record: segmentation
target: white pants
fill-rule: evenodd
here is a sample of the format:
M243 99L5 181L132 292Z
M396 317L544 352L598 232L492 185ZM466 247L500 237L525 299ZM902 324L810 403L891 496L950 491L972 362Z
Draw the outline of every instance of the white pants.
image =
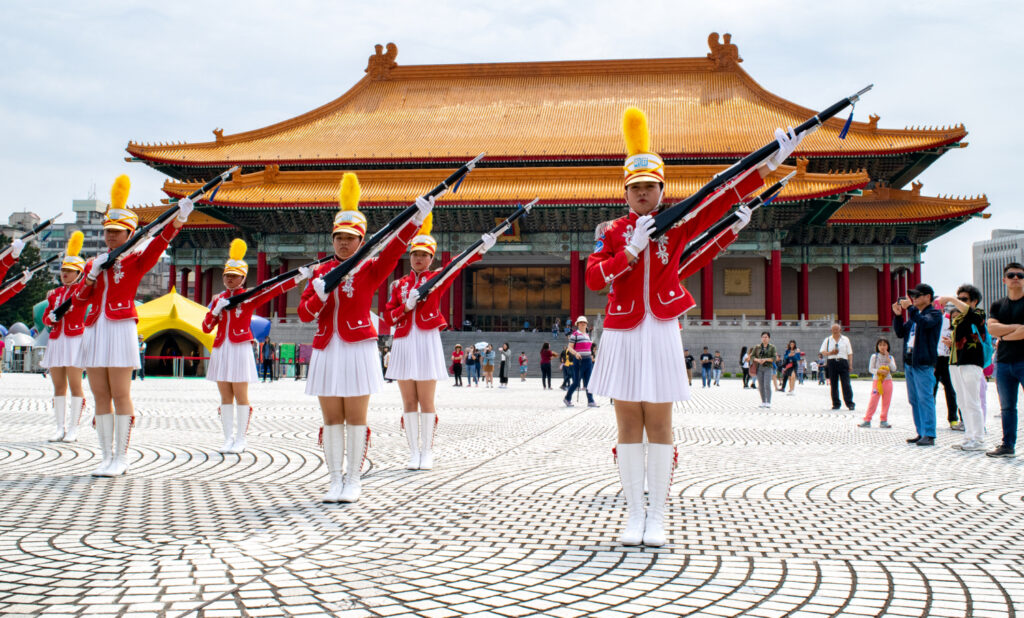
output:
M980 383L984 380L983 370L979 365L949 365L950 378L955 390L957 403L961 411L965 432L964 441L982 442L984 433L984 421L980 399Z

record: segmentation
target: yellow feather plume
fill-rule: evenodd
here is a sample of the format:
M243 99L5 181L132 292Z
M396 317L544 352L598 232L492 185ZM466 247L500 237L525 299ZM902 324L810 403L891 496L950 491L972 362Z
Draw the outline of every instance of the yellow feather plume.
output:
M126 175L122 174L116 178L111 189L111 208L120 209L125 207L128 197L130 189L130 178Z
M423 224L420 229L418 233L420 235L429 235L432 230L433 218L433 214L431 211L426 217Z
M71 257L78 256L84 244L84 234L80 231L74 231L68 240L66 254Z
M339 202L342 210L358 210L358 207L361 191L359 183L356 174L350 172L344 174L339 186Z
M234 260L242 260L247 252L247 245L244 240L235 238L231 241L229 249L229 259Z
M623 115L623 135L626 143L628 156L632 156L636 154L650 152L650 140L647 119L644 113L636 107L631 107L626 109Z

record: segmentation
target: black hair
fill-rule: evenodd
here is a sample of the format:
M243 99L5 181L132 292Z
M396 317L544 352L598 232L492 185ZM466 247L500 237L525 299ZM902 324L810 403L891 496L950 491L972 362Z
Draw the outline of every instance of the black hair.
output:
M549 343L548 342L544 342L542 345L542 346L541 350L545 350L550 349Z
M979 289L971 284L966 283L957 288L957 295L964 292L968 294L970 300L979 302L981 301L982 295Z
M767 335L767 336L771 337L771 335L769 331L762 331L761 336Z
M1005 266L1003 270L1004 277L1008 270L1013 269L1024 270L1024 266L1017 262L1011 262Z
M880 352L879 347L880 343L885 343L889 352L891 353L892 347L889 341L885 338L880 338L876 341L875 350L876 353Z
M789 340L789 341L787 344L787 349L789 349L789 345L792 344L794 350L795 348L796 350L797 346L795 340Z

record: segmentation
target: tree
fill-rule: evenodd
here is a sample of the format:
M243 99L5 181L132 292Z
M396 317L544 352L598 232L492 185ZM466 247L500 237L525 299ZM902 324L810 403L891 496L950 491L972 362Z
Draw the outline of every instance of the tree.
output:
M7 326L19 321L24 323L31 328L33 324L32 307L39 302L45 300L47 292L55 286L49 271L45 269L36 272L32 279L22 291L0 306L0 324ZM5 277L7 279L20 274L24 271L26 266L34 265L40 261L40 250L31 244L27 244L24 249L19 259L10 269ZM0 235L0 253L10 244L11 240L4 235Z

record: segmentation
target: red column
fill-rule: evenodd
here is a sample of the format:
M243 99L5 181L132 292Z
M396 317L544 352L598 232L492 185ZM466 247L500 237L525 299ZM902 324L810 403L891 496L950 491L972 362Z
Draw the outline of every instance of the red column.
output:
M450 325L452 324L451 317L450 287L444 291L440 300L440 309L442 314L446 321ZM443 251L441 255L441 264L446 265L451 259L451 255L449 251Z
M701 269L701 319L704 321L709 321L713 319L714 311L714 288L713 263L710 263Z
M452 328L455 330L462 330L464 319L464 283L465 269L456 275L454 283L451 287L452 293Z
M188 294L189 286L188 282L189 280L189 269L183 268L181 271L181 281L178 289L178 293L182 296L187 298Z
M195 303L203 304L202 300L203 282L202 278L203 276L203 270L201 265L197 264L194 267L194 274L193 278L194 284L193 299Z
M850 326L850 271L848 263L843 263L841 268L837 276L837 291L838 321L845 327Z
M277 305L276 309L278 317L282 323L287 316L287 293L283 293L278 296L276 300ZM279 270L279 275L288 272L287 260L283 258Z
M765 291L764 320L772 320L772 310L774 306L774 299L773 301L774 290L772 284L772 272L771 257L765 259L764 268L764 287Z
M584 312L584 300L583 296L585 289L582 284L583 274L579 268L580 260L578 251L570 251L570 314L573 321Z
M263 251L259 251L257 255L257 283L264 281L268 278L269 270L267 260L267 254ZM263 317L267 317L269 313L267 305L265 304L257 308L254 313Z
M809 265L806 263L802 263L798 276L798 319L804 320L809 319Z
M382 315L388 299L389 282L387 278L378 288L377 295L377 304L376 313L380 316ZM380 320L378 327L378 331L379 335L390 335L390 327Z
M890 300L891 275L889 263L885 263L877 275L878 319L877 324L881 327L888 327L891 323L891 308L892 300Z
M771 253L771 259L770 263L772 287L773 287L771 312L774 319L778 320L781 319L782 276L781 273L781 250L773 250Z
M206 269L205 276L205 287L203 304L208 305L212 301L213 293L213 289L214 269Z
M170 292L173 287L175 286L177 277L176 272L176 268L173 263L169 265L168 290L166 291Z
M918 261L915 265L914 270L912 274L912 278L911 287L915 287L921 283L923 279L921 269L922 271L922 263Z

